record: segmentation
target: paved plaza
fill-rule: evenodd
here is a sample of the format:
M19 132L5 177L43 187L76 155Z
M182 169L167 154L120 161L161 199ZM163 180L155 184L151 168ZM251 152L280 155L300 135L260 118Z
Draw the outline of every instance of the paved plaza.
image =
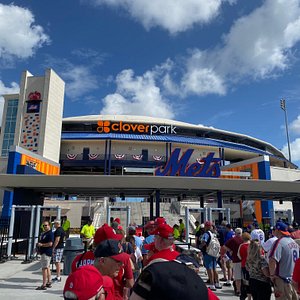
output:
M45 291L37 291L34 289L42 283L42 278L41 274L40 263L37 261L27 264L23 264L20 258L17 260L13 260L0 264L0 300L13 299L32 300L44 298L45 300L58 299L63 299L62 292L67 276L62 276L62 282L58 283L54 283L52 288L50 288ZM229 300L240 299L234 296L232 287L223 287L222 290L218 290L216 293L221 300ZM201 275L204 280L208 279L203 268L201 270Z

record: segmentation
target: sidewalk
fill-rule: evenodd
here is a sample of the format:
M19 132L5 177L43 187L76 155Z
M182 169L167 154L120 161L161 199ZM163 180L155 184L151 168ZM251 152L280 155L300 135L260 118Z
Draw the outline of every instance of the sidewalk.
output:
M45 291L38 291L34 289L42 284L42 275L39 261L34 262L27 264L22 264L22 259L13 260L0 264L0 299L14 299L31 300L40 299L43 297L48 300L49 299L63 299L62 293L65 281L67 276L62 276L62 282L58 283L54 283L51 288L50 288Z
M45 291L37 291L34 289L42 284L42 275L39 261L34 262L27 264L22 264L21 256L19 260L13 260L0 264L0 299L11 299L34 300L41 300L44 296L45 300L58 299L63 299L62 292L67 276L62 275L62 281L59 283L54 283L51 288L50 288ZM232 300L239 299L239 297L234 296L233 287L223 287L222 289L215 292L218 297L222 300ZM207 279L204 268L201 268L201 277L205 282ZM273 294L271 299L275 299Z

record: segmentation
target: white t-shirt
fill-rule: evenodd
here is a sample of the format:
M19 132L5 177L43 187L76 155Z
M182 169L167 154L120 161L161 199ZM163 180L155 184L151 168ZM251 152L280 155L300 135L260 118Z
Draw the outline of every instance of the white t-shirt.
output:
M260 229L254 229L253 231L252 229L251 236L251 240L253 240L257 239L260 243L261 245L263 244L265 240L265 236L264 232Z
M278 238L274 236L275 237L273 237L269 239L264 243L263 242L262 246L265 252L269 252L272 247L273 244Z

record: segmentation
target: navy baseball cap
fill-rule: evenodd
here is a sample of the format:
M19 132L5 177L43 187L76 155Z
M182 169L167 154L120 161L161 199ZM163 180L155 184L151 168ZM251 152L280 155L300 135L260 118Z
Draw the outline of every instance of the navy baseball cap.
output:
M291 234L288 231L288 225L284 224L286 223L281 222L277 222L275 226L275 229L280 231L283 235L289 236Z
M97 257L110 257L118 261L119 261L123 262L124 258L124 255L122 247L119 241L113 239L109 239L100 243L97 247L94 252L94 256Z
M164 262L156 262L149 265L144 269L138 278L133 288L134 293L147 300L180 300L184 299L195 300L208 300L210 297L206 285L196 272L184 264L177 261L166 261Z

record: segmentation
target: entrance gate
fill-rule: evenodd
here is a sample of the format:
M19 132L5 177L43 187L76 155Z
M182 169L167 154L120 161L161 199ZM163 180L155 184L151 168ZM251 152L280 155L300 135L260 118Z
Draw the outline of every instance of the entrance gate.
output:
M124 207L111 206L107 206L106 223L109 224L110 224L110 221L111 211L126 211L126 227L127 229L130 223L130 213L131 209L130 206Z
M226 216L227 221L230 222L230 208L213 208L209 207L199 208L189 208L187 205L185 208L185 217L186 241L187 243L189 240L189 226L190 212L198 212L203 213L204 217L204 222L209 221L213 221L212 219L212 215L213 211L216 211L225 214Z
M41 213L40 215L41 210L57 210L57 219L61 219L61 208L57 206L57 207L38 206L32 205L34 206L25 206L13 205L11 211L10 223L9 228L8 234L7 249L7 258L10 259L12 252L12 247L14 235L15 217L16 211L30 211L30 222L29 227L28 236L20 239L15 238L15 242L28 241L25 259L26 262L30 262L34 257L33 255L35 246L37 244L39 235L41 218Z

